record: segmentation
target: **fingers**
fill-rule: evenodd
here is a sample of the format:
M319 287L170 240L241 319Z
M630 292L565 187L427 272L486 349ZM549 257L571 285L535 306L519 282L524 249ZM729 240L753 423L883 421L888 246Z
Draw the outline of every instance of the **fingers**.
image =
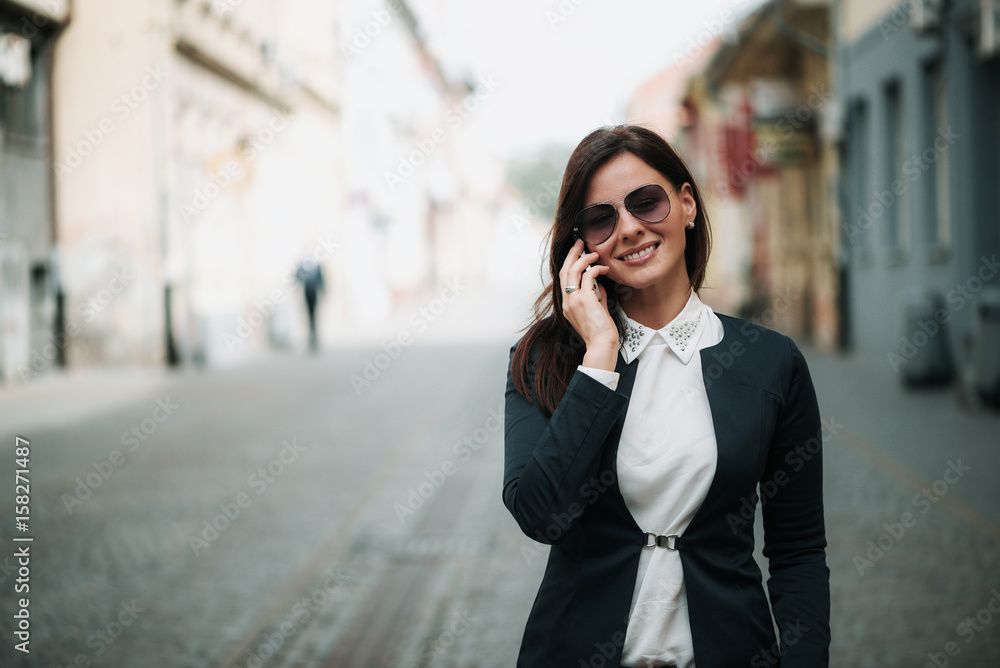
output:
M592 341L604 341L609 332L616 333L614 322L609 314L603 287L598 284L597 277L608 273L610 269L607 265L591 264L599 261L599 254L595 252L586 253L583 241L578 240L567 255L559 272L562 294L562 310L564 317L589 346ZM565 293L566 288L575 288L569 293Z
M561 285L564 288L568 286L579 286L579 277L570 275L570 270L580 258L584 250L584 245L582 241L578 239L570 249L564 261L559 273Z
M597 295L599 301L603 300L603 294L597 281L597 277L608 272L611 269L605 265L593 265L586 268L583 273L581 289L591 288Z
M582 287L582 279L584 271L594 262L599 258L599 254L595 252L584 252L583 242L577 239L567 256L560 271L560 281L563 288L570 286L577 287Z

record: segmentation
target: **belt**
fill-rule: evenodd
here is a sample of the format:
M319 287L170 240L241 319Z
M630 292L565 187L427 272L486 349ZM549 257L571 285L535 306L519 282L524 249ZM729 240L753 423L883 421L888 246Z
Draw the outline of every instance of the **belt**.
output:
M665 535L658 535L651 532L646 532L646 539L644 547L664 547L672 551L677 551L676 543L679 535L675 534Z

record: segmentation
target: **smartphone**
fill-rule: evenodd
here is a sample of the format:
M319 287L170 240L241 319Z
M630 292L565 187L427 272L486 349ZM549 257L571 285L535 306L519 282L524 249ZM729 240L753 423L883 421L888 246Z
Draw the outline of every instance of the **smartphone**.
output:
M581 238L578 233L578 232L574 230L573 235L574 243ZM593 286L595 292L600 296L600 292L596 279ZM587 246L586 242L584 242L584 253L591 252ZM588 268L594 267L591 263Z

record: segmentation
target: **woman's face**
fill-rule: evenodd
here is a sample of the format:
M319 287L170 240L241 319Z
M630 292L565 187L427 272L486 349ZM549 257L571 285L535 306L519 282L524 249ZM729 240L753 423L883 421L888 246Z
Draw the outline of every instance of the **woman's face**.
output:
M597 263L609 266L608 278L618 283L637 289L649 287L668 277L672 282L688 281L684 255L686 245L685 232L687 223L696 217L696 205L690 185L685 184L677 188L663 175L634 154L624 153L617 156L596 171L587 189L585 206L607 201L616 207L618 215L617 223L610 237L601 244L587 246L588 250L600 254ZM659 184L668 192L671 206L669 215L659 223L647 223L635 218L623 205L624 196L636 188L651 183ZM646 253L640 257L629 257L638 251Z

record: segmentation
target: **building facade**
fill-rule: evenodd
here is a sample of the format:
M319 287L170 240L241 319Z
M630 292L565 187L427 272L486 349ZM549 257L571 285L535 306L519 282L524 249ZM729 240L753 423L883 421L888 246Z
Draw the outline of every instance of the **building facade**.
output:
M335 274L344 206L339 94L341 57L337 50L337 3L320 0L164 0L124 1L77 0L68 5L49 48L33 47L52 92L38 123L48 127L47 153L25 167L4 159L5 187L19 197L4 198L5 217L18 220L17 240L27 252L33 308L52 324L36 328L27 346L20 340L6 379L25 382L58 365L226 363L271 347L286 347L306 338L303 298L294 277L297 262L310 255ZM333 280L325 311L331 317L343 303ZM38 0L35 15L53 2Z
M1000 189L997 184L1000 143L1000 3L987 0L840 0L832 6L837 43L837 91L844 112L839 197L842 215L845 339L849 345L881 354L890 368L912 382L952 380L956 371L975 363L975 350L990 343L976 340L977 304L997 282L996 254L1000 249Z
M834 113L828 3L821 0L772 0L738 22L731 37L718 42L705 66L690 79L682 104L678 143L706 191L718 271L713 275L723 308L829 351L840 347L838 301L838 239L835 215L836 152L830 127Z
M396 313L420 306L429 293L457 278L465 285L478 287L503 280L506 272L494 259L503 234L510 226L499 209L505 167L481 145L474 130L483 109L505 88L488 73L471 73L449 63L440 46L449 30L457 30L442 5L394 0L344 0L339 44L344 54L344 139L349 157L346 178L350 192L346 243L367 251L345 257L345 270L352 278L348 300L351 310L363 322L374 323Z
M60 328L61 296L58 290L58 268L56 262L53 176L50 169L52 146L52 65L56 41L69 20L69 7L66 1L42 0L4 1L0 2L0 383L13 382L17 371L30 363L32 350L43 350L55 360L61 359L61 348L55 344L54 335Z

